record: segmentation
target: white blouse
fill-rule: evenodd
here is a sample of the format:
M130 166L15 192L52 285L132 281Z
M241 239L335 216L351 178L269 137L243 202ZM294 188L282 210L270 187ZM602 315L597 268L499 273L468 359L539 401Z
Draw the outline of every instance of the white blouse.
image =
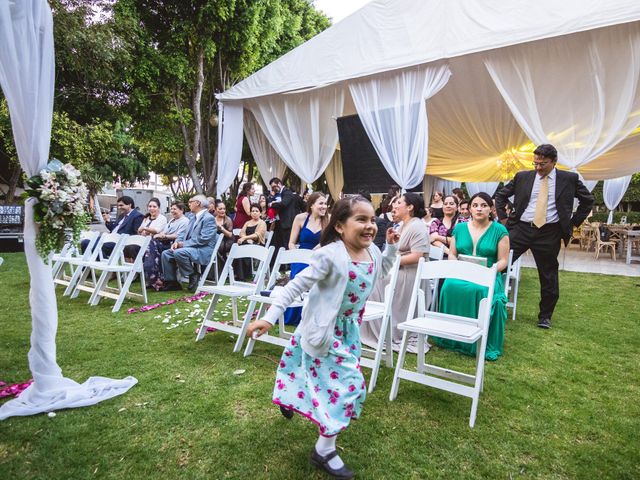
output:
M167 224L167 220L164 215L160 214L157 218L152 220L150 217L145 218L141 224L141 228L150 228L156 230L157 233L161 232L165 228Z

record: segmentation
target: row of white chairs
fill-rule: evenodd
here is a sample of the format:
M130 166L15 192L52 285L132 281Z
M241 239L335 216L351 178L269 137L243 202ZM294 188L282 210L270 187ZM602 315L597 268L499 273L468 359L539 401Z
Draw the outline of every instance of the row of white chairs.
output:
M397 396L400 379L409 380L472 398L472 404L469 425L474 427L480 393L483 387L484 371L484 360L496 274L496 267L489 268L465 262L451 262L441 261L444 252L434 249L430 255L433 261L420 260L406 321L397 326L403 331L403 338L393 379L390 400L394 400ZM262 311L273 302L268 292L275 291L280 267L296 263L309 263L313 252L308 250L279 250L273 269L267 280L267 268L275 249L256 246L243 246L233 245L217 285L199 288L213 295L196 337L196 341L202 340L210 328L238 335L233 352L240 352L245 341L247 329L253 318L260 318ZM380 366L383 359L389 368L393 367L391 308L397 283L400 261L398 257L392 270L390 281L385 290L383 302L367 301L363 321L381 320L381 334L377 347L369 352L363 348L362 366L372 369L369 385L369 393L375 389ZM487 287L487 296L481 302L476 319L438 313L434 308L438 281L447 278L463 280ZM427 364L424 346L429 335L470 343L478 342L475 373L469 374ZM245 357L251 355L257 340L283 347L289 343L292 332L287 331L282 316L278 321L278 333L248 339L244 353ZM236 281L233 275L233 260L249 257L259 264L252 283ZM417 371L409 370L404 367L408 340L411 335L418 335ZM213 317L219 303L225 296L231 300L233 315L231 322L216 321ZM248 304L244 317L240 319L237 308L237 300L246 299ZM305 298L299 298L293 306L302 306ZM513 270L510 261L508 271ZM425 287L430 284L433 290Z
M50 256L50 262L55 285L65 285L64 295L76 298L81 291L90 293L89 304L93 306L98 304L102 298L107 297L116 300L111 312L116 312L120 309L126 297L134 297L141 298L145 303L148 302L143 267L143 259L151 238L146 236L111 233L102 233L89 231L82 234L81 239L88 241L85 251L81 252L78 246L71 243L65 245L60 253ZM135 246L140 248L132 262L126 262L124 254L124 249L129 246ZM141 289L140 295L131 291L131 286L137 274L139 276ZM113 243L114 247L108 258L103 255L102 246L108 243ZM114 274L116 278L117 287L110 287L108 283Z

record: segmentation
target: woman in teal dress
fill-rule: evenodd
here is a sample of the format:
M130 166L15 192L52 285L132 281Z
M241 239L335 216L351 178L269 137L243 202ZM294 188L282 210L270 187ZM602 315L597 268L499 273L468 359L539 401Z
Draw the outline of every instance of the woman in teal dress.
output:
M502 353L507 312L506 308L507 300L504 292L503 273L508 265L509 245L508 231L502 224L492 221L491 214L492 198L486 193L480 192L470 199L471 222L458 224L454 229L450 244L449 260L457 260L458 254L486 257L488 268L497 263L497 272L485 356L486 360L497 360ZM442 286L439 301L439 312L469 317L477 316L479 302L486 296L487 288L468 282L454 279L446 279ZM470 344L436 337L429 337L436 345L472 356L476 355L477 343Z

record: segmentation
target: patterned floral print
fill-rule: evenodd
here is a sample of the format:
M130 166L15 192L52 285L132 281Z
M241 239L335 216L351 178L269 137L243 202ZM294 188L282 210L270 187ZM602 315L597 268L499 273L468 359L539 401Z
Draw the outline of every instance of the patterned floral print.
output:
M360 368L360 358L361 352L360 331L365 303L372 288L374 266L373 262L352 262L340 312L336 320L333 343L327 357L315 358L305 353L301 348L299 333L292 336L290 344L284 351L278 367L273 397L274 403L296 411L318 425L322 435L329 436L336 435L348 426L351 419L359 418L366 395L366 384Z

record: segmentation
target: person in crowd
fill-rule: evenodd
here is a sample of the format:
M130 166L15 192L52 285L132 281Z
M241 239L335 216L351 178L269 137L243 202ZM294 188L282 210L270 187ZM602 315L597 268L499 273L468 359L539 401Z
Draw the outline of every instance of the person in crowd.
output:
M435 220L432 215L432 211L431 207L426 207L425 210L425 214L422 218L423 221L428 229L430 229L430 227L434 220Z
M136 235L143 220L143 216L139 211L135 209L135 202L130 196L123 196L117 199L117 207L120 214L115 221L111 222L108 213L103 213L103 217L106 227L110 232L131 235ZM102 245L102 255L106 258L110 256L115 246L114 242L107 242ZM89 240L81 240L81 251L84 252L86 250Z
M399 234L398 252L401 257L400 269L398 275L395 294L392 304L392 310L391 317L394 348L398 350L402 339L402 333L396 326L406 320L419 260L427 255L430 247L428 230L421 220L425 213L424 201L419 194L407 192L399 197L394 204L393 216L396 223L401 223ZM362 342L376 348L380 334L380 321L371 321L362 326ZM371 296L371 300L384 302L384 289L389 282L390 278L385 278L376 284ZM411 339L410 349L414 351L416 344L415 339Z
M469 202L470 201L466 199L462 199L459 203L458 208L459 216L459 220L460 222L467 221L470 219Z
M450 240L448 260L457 260L460 254L487 258L487 267L497 264L497 273L492 301L491 315L485 354L485 360L495 361L502 355L505 325L507 318L507 299L504 292L503 273L507 268L510 245L508 231L502 224L493 221L491 210L492 199L486 192L480 192L471 197L470 203L471 221L457 224ZM481 299L486 295L486 288L473 283L454 279L446 279L441 286L438 306L439 312L467 317L476 317ZM431 336L430 341L441 347L457 351L472 356L476 355L478 343L465 343Z
M432 217L437 219L442 220L444 216L444 212L443 193L441 192L435 191L432 196L430 208L431 208Z
M538 327L546 329L551 328L551 319L559 296L558 263L557 259L562 239L567 246L573 227L579 227L586 218L594 202L594 197L580 180L578 174L556 169L557 151L553 145L543 143L534 150L534 171L521 171L496 194L496 207L499 218L508 227L514 262L525 252L530 249L536 262L541 288L541 298L539 306ZM514 196L514 210L508 218L505 208L507 198ZM578 200L577 210L572 214L574 198Z
M314 192L307 197L307 212L298 214L295 218L293 222L291 234L288 246L289 250L298 248L311 250L316 249L319 245L322 231L328 224L330 216L327 212L327 197L321 192ZM285 324L294 325L298 325L301 317L301 307L288 308L285 314ZM291 270L290 279L294 279L296 275L309 265L302 263L295 263L290 266Z
M393 208L393 204L400 194L401 190L398 185L392 185L383 199L379 209L378 215L383 215L392 212Z
M237 241L238 245L260 245L264 246L267 230L266 223L260 217L260 205L253 203L250 208L250 219L243 225ZM244 258L235 260L233 265L234 269L234 276L237 280L244 281L252 281L251 259Z
M179 202L172 202L170 209L171 218L165 226L163 230L155 234L144 257L144 270L147 287L158 290L162 286L161 277L161 258L162 252L170 248L172 243L177 239L177 237L184 233L189 223L189 219L184 215L185 207L183 203Z
M349 426L351 420L360 417L366 394L366 384L359 365L361 350L359 330L367 298L377 277L384 275L392 268L396 253L397 234L390 228L387 232L387 246L383 255L372 243L376 230L374 208L363 198L358 196L339 200L335 205L331 219L321 237L321 247L315 253L311 264L273 297L273 304L264 317L248 326L248 335L262 335L268 331L289 305L305 291L309 290L308 307L304 309L302 320L284 351L277 369L273 400L287 419L297 412L319 426L319 437L311 455L311 462L334 478L352 478L354 474L345 465L336 450L337 435Z
M282 247L286 248L288 245L294 218L299 213L298 206L298 197L289 189L285 186L279 178L275 177L268 182L275 198L270 205L277 213L278 219L275 223L273 242L276 252ZM275 254L272 259L272 265L275 261Z
M216 215L216 199L213 197L207 197L208 206L208 210L211 215L215 217Z
M143 236L152 236L163 230L167 224L167 220L160 210L160 200L154 197L150 199L147 205L147 214L143 216L143 220L136 234ZM136 245L129 245L124 248L123 254L126 260L132 262L134 258L139 254L140 247Z
M268 208L267 197L263 194L261 194L258 201L258 205L260 206L261 214L260 216L262 220L266 222L268 218Z
M177 238L170 248L162 253L162 266L164 281L163 291L181 290L182 287L178 280L178 270L182 277L188 278L188 289L194 292L200 280L199 274L195 272L193 264L207 265L210 260L218 236L215 218L208 213L208 201L204 195L196 195L189 200L189 208L193 214L185 233Z
M436 218L432 223L430 227L430 239L431 245L438 247L442 247L446 256L449 252L449 243L453 230L458 222L459 217L458 212L458 199L453 195L447 195L443 201L443 219Z
M456 196L458 199L460 205L466 199L465 194L462 188L455 188L452 190L452 194Z
M235 215L233 219L233 229L241 229L250 218L251 198L255 192L254 186L252 182L244 183L236 201L235 210Z
M219 272L222 268L232 247L236 240L233 234L233 222L226 214L226 205L222 200L218 199L214 203L215 220L218 234L224 237L217 253L217 265Z

